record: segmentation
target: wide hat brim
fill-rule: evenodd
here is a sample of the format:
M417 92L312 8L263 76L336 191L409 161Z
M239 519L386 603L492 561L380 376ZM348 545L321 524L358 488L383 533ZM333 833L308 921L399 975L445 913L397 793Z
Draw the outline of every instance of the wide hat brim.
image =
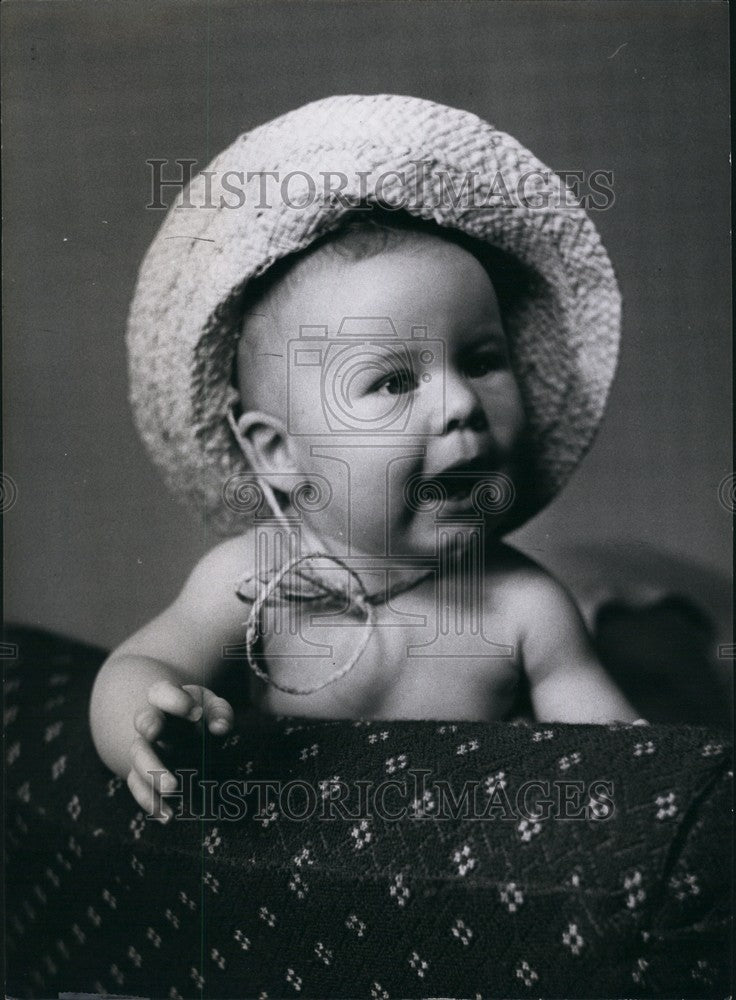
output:
M603 415L617 360L621 313L620 295L613 269L593 223L559 178L512 137L472 114L421 99L394 95L333 96L304 106L243 135L213 160L171 207L140 268L127 328L131 403L141 437L175 495L193 500L206 514L213 529L229 535L248 527L248 503L232 502L233 487L248 469L225 416L237 394L230 380L249 282L284 256L303 249L338 225L353 203L365 202L397 207L507 251L535 276L529 298L507 323L512 358L526 411L533 469L532 492L522 507L528 517L557 494L590 446ZM223 177L235 193L222 192Z

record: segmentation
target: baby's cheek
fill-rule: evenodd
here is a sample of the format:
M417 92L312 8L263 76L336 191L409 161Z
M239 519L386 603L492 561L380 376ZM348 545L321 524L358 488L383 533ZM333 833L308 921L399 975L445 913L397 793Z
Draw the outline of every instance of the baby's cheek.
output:
M527 423L526 416L518 386L514 377L509 373L500 379L492 395L487 401L488 405L487 412L489 423L496 445L507 452L514 451L519 445L524 435Z

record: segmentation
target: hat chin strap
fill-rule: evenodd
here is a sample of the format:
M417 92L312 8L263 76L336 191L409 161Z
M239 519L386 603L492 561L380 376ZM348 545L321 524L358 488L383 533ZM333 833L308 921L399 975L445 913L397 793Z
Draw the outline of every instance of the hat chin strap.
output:
M290 525L266 477L257 472L258 460L254 449L250 441L240 431L237 420L233 412L232 407L228 407L227 412L228 423L239 446L253 474L256 478L270 508L275 517L284 528L288 529ZM310 541L314 539L316 533L307 528L305 534L311 536Z
M246 658L250 668L260 679L286 694L302 696L312 694L325 688L346 674L355 666L367 645L375 625L375 609L369 601L367 591L358 573L341 559L327 551L325 546L319 544L319 536L311 529L305 526L308 541L312 547L302 554L294 557L280 567L267 584L261 582L261 589L253 603L246 626L245 646ZM301 563L314 558L328 559L344 569L357 582L358 590L356 600L365 615L365 626L357 647L345 663L317 685L305 688L300 688L279 684L257 665L253 656L260 612L268 599L277 589L286 575ZM228 406L227 419L235 438L262 490L272 512L281 525L288 530L290 525L266 477L257 472L257 458L251 442L241 433L232 409Z

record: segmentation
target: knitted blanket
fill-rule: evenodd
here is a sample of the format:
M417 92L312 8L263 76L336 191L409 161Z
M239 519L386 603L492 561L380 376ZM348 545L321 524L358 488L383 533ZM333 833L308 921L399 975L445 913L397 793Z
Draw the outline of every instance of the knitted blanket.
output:
M705 728L402 722L331 722L246 716L228 738L196 737L176 748L182 795L171 803L179 815L167 826L146 819L124 785L99 763L88 734L86 715L90 686L103 652L44 633L17 630L5 636L7 996L54 997L74 992L163 998L400 997L724 997L729 993L728 930L731 879L730 748L725 733Z

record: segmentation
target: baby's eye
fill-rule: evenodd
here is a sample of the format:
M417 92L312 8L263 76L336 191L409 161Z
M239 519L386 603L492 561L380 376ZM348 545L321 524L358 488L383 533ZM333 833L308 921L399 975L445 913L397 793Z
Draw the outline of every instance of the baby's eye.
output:
M400 395L411 391L415 389L417 385L415 376L412 371L405 369L397 369L374 384L373 391L385 395Z
M505 351L493 349L481 352L466 360L464 367L466 375L471 378L481 378L493 372L508 368L508 359Z

